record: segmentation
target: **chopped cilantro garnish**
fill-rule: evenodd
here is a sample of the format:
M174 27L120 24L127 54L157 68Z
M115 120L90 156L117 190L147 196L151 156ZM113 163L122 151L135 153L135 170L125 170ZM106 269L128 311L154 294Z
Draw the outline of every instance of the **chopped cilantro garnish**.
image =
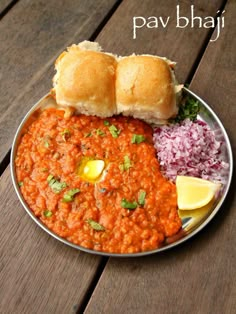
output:
M55 178L54 177L52 174L49 174L49 176L47 178L48 183Z
M130 167L131 169L132 165L131 161L129 157L130 156L125 155L124 157L124 161L123 164L119 165L120 170L124 171L129 170Z
M45 148L49 148L50 147L51 137L48 135L46 135L43 139L43 144Z
M144 206L145 204L145 202L146 192L142 190L139 192L138 199L138 201L139 205Z
M100 224L92 219L88 219L87 222L94 230L99 231L104 231L105 229L105 227Z
M19 182L18 183L19 188L20 187L23 186L23 182L21 181Z
M131 141L132 144L139 144L145 141L146 140L145 136L136 134L133 134Z
M137 208L138 205L136 201L132 202L127 201L124 197L121 202L121 207L132 210Z
M62 200L64 201L62 202L69 202L73 201L76 194L80 192L81 191L77 188L73 188L75 189L72 189L66 192L64 195Z
M122 130L118 130L115 125L111 125L109 128L109 130L113 138L118 138L119 135L121 131Z
M44 142L44 147L49 148L50 145L48 141L46 139Z
M180 105L178 115L174 118L169 121L173 123L178 123L188 118L189 119L192 121L196 120L198 114L200 109L199 102L196 100L188 96L184 104Z
M104 136L105 134L102 130L98 129L96 130L96 134L100 136Z
M47 177L47 181L49 185L53 191L53 192L57 194L61 192L67 185L65 182L61 182L54 178L55 177L51 174Z
M45 217L51 217L53 213L49 210L45 210L43 214L44 214Z
M91 137L92 135L92 133L90 132L88 133L87 133L83 136L85 137L88 138L86 137Z
M110 122L106 120L103 121L105 122L103 122L105 126L109 126L110 124Z

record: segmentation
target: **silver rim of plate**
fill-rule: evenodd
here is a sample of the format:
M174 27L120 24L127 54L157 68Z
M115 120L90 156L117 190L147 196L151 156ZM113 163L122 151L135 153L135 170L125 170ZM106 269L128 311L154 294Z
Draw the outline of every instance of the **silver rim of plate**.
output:
M11 153L11 176L15 190L20 201L24 208L33 220L45 231L53 237L69 246L84 252L105 256L122 257L136 257L149 255L164 251L177 246L196 235L201 230L212 220L221 207L228 193L232 179L233 167L233 159L231 145L225 129L220 120L211 108L199 97L195 93L184 87L184 95L189 95L200 102L200 111L198 117L198 119L205 121L215 133L217 139L223 142L224 148L222 155L223 160L229 164L229 168L225 175L225 183L221 191L216 200L205 214L199 216L199 213L194 216L194 211L187 211L181 216L183 225L183 227L177 235L167 240L163 245L163 246L154 250L136 253L129 253L125 254L115 253L109 253L91 250L72 243L56 234L45 226L34 214L30 209L22 196L16 177L14 162L19 140L25 127L30 123L33 115L40 109L55 106L55 101L50 97L50 93L46 95L37 102L25 116L17 130L13 143Z

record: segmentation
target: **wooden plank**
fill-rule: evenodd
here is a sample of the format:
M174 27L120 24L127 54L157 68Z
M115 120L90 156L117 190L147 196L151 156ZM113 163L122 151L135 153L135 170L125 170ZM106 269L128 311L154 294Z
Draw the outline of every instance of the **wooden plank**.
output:
M9 148L17 126L24 115L36 100L43 96L51 87L51 80L54 73L52 64L59 53L69 44L89 38L117 2L113 0L104 0L97 2L88 0L79 2L70 0L65 4L57 1L33 1L21 0L2 20L0 26L0 38L1 42L0 51L1 61L0 90L1 94L0 111L0 138L1 147L0 154L2 159ZM82 305L100 266L103 258L82 253L66 246L49 236L32 221L25 212L18 200L11 183L9 167L7 168L0 180L0 202L1 206L0 233L0 313L75 313Z
M0 313L75 313L77 308L81 305L89 287L101 262L101 258L80 252L61 243L50 236L33 222L18 201L11 182L9 172L9 168L7 168L0 180L0 202L1 206L0 219Z
M196 236L181 246L162 253L144 258L134 259L110 259L106 266L104 271L85 311L86 314L97 312L102 313L178 313L196 313L200 314L213 313L236 313L236 298L235 269L236 249L234 243L236 235L236 202L235 197L236 181L234 177L229 195L221 210L210 224ZM236 10L236 1L229 1L225 14L225 28L217 41L209 44L191 85L192 89L205 99L217 111L229 134L234 151L236 154L236 135L234 131L234 124L236 119L235 102L235 47L236 43L235 32L236 28L234 14ZM187 59L183 58L179 65L182 70L181 63L193 58L191 49ZM184 50L182 46L180 53Z
M109 21L109 22L99 35L96 40L101 44L105 51L110 51L117 54L126 55L134 53L139 54L148 53L167 57L173 61L177 62L176 73L179 82L186 82L191 72L209 34L212 29L203 28L199 28L197 21L194 28L189 25L184 28L176 28L177 20L177 4L170 0L164 0L156 2L155 0L140 1L138 6L137 1L131 0L122 2L119 8ZM150 28L144 27L137 30L136 39L133 39L133 17L138 16L145 17L147 22L149 17L162 17L165 23L169 15L170 18L166 28L162 28L159 21L158 28ZM207 16L216 16L216 12L223 4L224 0L210 1L207 2L202 0L194 4L194 16L199 16L203 18ZM190 19L191 11L191 3L187 1L181 1L180 6L180 16L184 16ZM141 26L141 20L137 23Z
M193 83L191 84L191 88L203 98L207 101L219 116L228 131L234 150L236 149L236 140L234 128L234 124L236 116L236 108L235 104L236 94L236 75L235 77L236 61L235 55L236 47L236 19L231 16L236 13L236 2L231 0L225 10L225 20L226 28L222 29L221 36L216 42L213 42L208 45L207 52L201 62L199 68L194 77ZM212 37L216 36L214 33Z
M21 120L28 110L34 103L51 89L52 85L52 78L54 74L54 62L58 55L68 46L72 43L76 43L89 38L95 32L97 28L113 7L119 1L115 0L103 0L99 1L87 0L81 0L80 2L73 0L66 1L66 6L63 1L51 0L36 1L20 0L8 13L1 21L0 26L0 61L1 65L0 86L0 92L1 96L0 103L0 162L2 161L12 142L15 131Z

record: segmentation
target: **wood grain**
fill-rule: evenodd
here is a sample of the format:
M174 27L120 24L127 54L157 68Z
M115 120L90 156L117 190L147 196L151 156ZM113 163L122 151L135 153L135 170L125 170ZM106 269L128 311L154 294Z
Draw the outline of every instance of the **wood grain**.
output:
M233 241L235 237L235 180L230 194L216 218L197 236L180 247L164 253L137 259L110 259L87 307L86 313L200 313L236 313L235 262L236 253ZM8 167L0 180L0 286L0 313L74 313L86 296L101 261L99 257L87 255L67 247L50 237L30 220L17 199L11 183ZM77 42L90 36L114 1L80 1L80 5L75 1L67 1L68 7L63 6L64 1L34 1L20 0L19 4L11 10L1 23L2 30L0 34L6 47L0 47L4 80L1 77L0 92L4 100L0 104L0 133L1 157L10 146L12 137L19 122L34 102L48 91L53 73L53 63L57 54L72 42ZM175 6L171 1L160 1L148 0L137 5L137 1L129 0L122 3L98 38L104 49L123 54L134 52L147 52L170 56L179 63L177 73L182 82L187 79L204 44L208 33L203 30L184 30L179 33L171 26L164 32L143 29L137 42L132 41L129 33L131 27L130 22L133 15L154 15L175 14ZM226 25L225 32L215 44L210 44L198 69L191 88L210 103L219 114L229 133L234 149L236 141L233 125L235 119L233 77L235 70L235 23L232 16L235 11L235 1L228 1L229 5L226 9ZM214 14L223 1L205 2L200 0L196 5L197 13L205 15ZM189 2L181 1L184 11L189 7ZM214 93L213 88L223 90ZM28 15L24 16L25 10Z
M126 55L134 53L139 54L148 53L167 57L177 63L176 71L177 79L182 83L186 82L205 43L212 29L199 28L197 22L194 28L189 27L183 28L176 28L176 6L178 3L171 0L165 0L159 1L153 0L139 1L138 6L135 0L124 1L96 39L101 44L105 51L110 51L117 54ZM137 38L133 39L133 16L141 16L147 19L151 16L157 17L161 17L165 20L170 17L166 28L162 28L159 23L158 28L151 28L143 27L137 31ZM222 5L224 1L219 0L213 2L201 0L195 3L194 10L194 15L202 17L210 16L215 16L217 11ZM190 18L190 5L193 4L188 1L180 1L180 15Z
M236 295L235 272L236 248L234 243L236 236L236 202L235 197L236 181L234 177L229 194L220 211L210 224L196 236L181 246L159 254L139 259L116 259L110 258L86 309L85 313L153 313L157 314L182 313L207 314L214 313L219 314L224 313L231 314L236 313ZM229 133L234 153L236 153L236 135L234 131L234 124L236 120L235 101L235 74L236 69L235 58L235 23L236 1L229 1L225 14L226 25L219 39L214 43L209 44L190 87L206 100L219 115ZM186 61L192 59L191 50Z
M83 300L97 270L101 262L101 258L80 252L61 243L50 236L33 222L18 201L10 179L8 167L0 180L0 205L1 203L0 217L0 313L49 313L74 313Z
M235 55L236 47L236 21L235 17L236 11L236 1L230 0L225 10L225 21L226 27L222 30L221 35L217 41L209 43L206 53L200 63L198 71L195 74L193 82L191 85L192 90L196 92L198 95L206 100L219 116L229 134L234 151L236 150L236 136L234 128L234 124L236 120L236 107L235 103L236 97L236 77L235 73L236 67L236 59ZM215 38L216 34L213 34L213 38ZM231 17L234 13L234 18Z
M116 1L106 0L95 2L90 0L77 2L70 0L66 2L66 7L64 1L32 1L22 0L7 13L1 21L0 26L0 56L1 60L0 85L1 100L0 105L0 156L1 160L9 149L18 124L29 108L51 88L51 81L53 74L53 64L56 57L66 46L90 37L110 10ZM83 302L100 265L102 259L71 249L49 236L32 221L23 209L17 198L11 182L9 168L7 168L0 180L0 275L0 313L75 313Z
M52 78L54 74L54 62L58 55L69 45L87 39L92 35L111 9L118 0L103 0L99 1L87 0L76 1L72 0L65 1L61 0L53 0L49 1L45 0L38 1L34 0L20 0L8 13L1 21L0 26L0 62L1 66L0 79L0 92L1 96L0 103L0 163L12 144L14 134L21 120L33 104L51 89L52 85Z

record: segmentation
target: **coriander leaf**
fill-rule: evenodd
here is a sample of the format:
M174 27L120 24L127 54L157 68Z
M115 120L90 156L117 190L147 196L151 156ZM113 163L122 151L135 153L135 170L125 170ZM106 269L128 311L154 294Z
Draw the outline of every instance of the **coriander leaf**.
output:
M109 121L105 120L103 121L105 122L103 122L105 126L109 126L110 125Z
M127 170L132 167L132 166L129 156L125 155L124 158L124 163L119 166L119 168L123 171Z
M55 179L53 175L50 174L47 178L47 181L49 185L53 191L54 193L58 194L68 185L64 182L61 182Z
M75 189L72 189L66 192L64 195L62 200L64 201L62 202L69 202L73 201L76 194L80 192L81 191L77 188L73 188Z
M92 135L92 133L90 132L88 133L87 133L83 136L85 137L88 138L86 137L91 137Z
M19 182L18 183L19 188L20 187L23 186L23 182L21 181Z
M56 180L53 182L51 183L53 184L49 184L53 191L54 192L57 194L59 193L67 186L65 182L60 182Z
M117 126L111 125L109 128L109 130L113 138L118 138L119 134L120 134L121 130L119 130L115 127Z
M96 134L100 136L104 136L105 134L102 130L98 129L96 130Z
M145 136L136 134L133 134L131 141L132 144L139 144L145 141L146 140Z
M145 204L145 202L146 192L142 190L139 192L138 199L138 201L139 205L144 206Z
M43 144L45 148L49 148L50 147L51 137L48 135L46 135L43 139Z
M100 224L92 219L88 219L87 222L94 230L99 231L104 231L105 229L105 227Z
M47 210L45 210L43 214L44 214L45 217L51 217L53 213L51 211Z
M49 148L50 145L48 141L46 139L44 142L44 147Z
M136 201L132 202L127 201L124 197L121 202L121 207L128 209L136 209L138 205Z
M186 100L184 104L180 105L178 115L174 118L169 120L173 123L178 123L188 118L189 119L192 121L196 120L198 114L200 110L200 106L198 101L193 98L189 96Z
M47 180L48 184L53 178L54 180L54 176L51 174L49 174L48 178L47 176Z

